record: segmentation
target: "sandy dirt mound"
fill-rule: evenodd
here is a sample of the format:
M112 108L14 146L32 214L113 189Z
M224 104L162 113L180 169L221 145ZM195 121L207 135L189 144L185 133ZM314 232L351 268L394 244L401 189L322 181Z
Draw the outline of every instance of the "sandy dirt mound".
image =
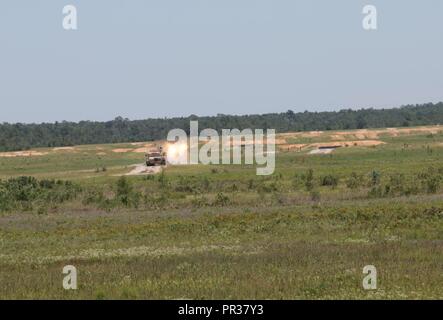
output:
M288 144L284 145L280 145L279 148L282 151L301 151L303 148L307 146L307 144Z
M363 129L362 130L358 130L355 135L356 138L361 140L368 139L378 139L379 137L380 132L378 131Z
M138 153L145 153L149 150L148 149L147 147L143 147L135 149L131 152Z
M318 137L320 136L325 132L321 131L309 131L311 132L303 133L302 136L305 137Z
M443 131L443 126L436 125L438 126L426 126L410 128L397 128L375 129L363 129L347 131L330 131L332 132L325 131L295 132L284 133L278 134L278 138L320 138L322 137L337 141L354 140L377 140L382 135L393 137L397 137L401 135L430 134L437 134Z
M388 128L386 129L388 134L393 137L397 137L399 134L398 129L394 128Z
M52 151L75 151L75 148L73 147L57 147L52 149L54 150Z
M385 144L385 142L378 140L357 140L353 141L334 141L330 142L314 143L309 145L310 147L325 148L329 147L333 148L346 147L368 147L377 146L383 144Z
M360 141L351 141L347 142L351 147L351 145L356 146L362 146L369 147L381 145L386 144L385 142L378 140L364 140Z
M29 151L20 151L16 152L6 152L0 153L0 157L6 158L17 157L26 157L41 156L46 155L49 153L47 152Z
M426 127L409 128L391 129L392 130L396 130L398 133L403 134L437 134L442 131L443 131L443 126L430 126Z
M284 138L275 138L275 144L278 145L283 145L287 144L287 140Z
M386 143L378 140L357 140L355 141L338 141L326 143L317 143L308 145L308 147L314 147L315 149L309 152L310 155L321 154L329 154L338 148L345 147L371 147L381 145Z
M112 152L117 153L126 153L134 150L135 149L127 148L119 148L117 149L113 149Z
M381 145L386 143L379 140L357 140L353 141L336 141L332 142L318 143L310 144L309 147L325 148L332 147L330 148L345 147L354 147L361 146L368 147Z
M331 139L336 140L345 140L345 137L341 135L337 134L333 134L335 135L331 135Z

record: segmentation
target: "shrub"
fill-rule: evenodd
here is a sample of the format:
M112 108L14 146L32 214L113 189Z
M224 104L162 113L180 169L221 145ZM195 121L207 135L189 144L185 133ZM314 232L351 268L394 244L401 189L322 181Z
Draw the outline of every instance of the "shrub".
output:
M88 205L93 204L97 204L102 203L105 199L103 192L104 191L94 188L87 190L87 191L83 197L83 204Z
M371 174L371 186L376 186L380 184L381 180L381 176L379 172L374 170L373 170Z
M337 176L330 174L329 175L323 176L320 181L321 185L324 186L330 186L335 187L338 185L339 179Z
M363 176L356 174L358 173L352 172L350 176L347 180L346 182L346 186L350 189L355 189L361 187L363 184Z
M12 210L16 209L21 210L27 210L31 211L36 206L55 206L55 205L75 198L81 190L79 186L69 181L53 180L41 180L39 181L33 177L22 176L17 178L12 178L6 181L0 181L0 209L5 210Z
M432 194L438 193L437 192L440 186L440 178L437 176L433 176L435 177L431 177L426 180L426 192Z
M209 192L211 189L211 183L208 177L204 176L200 181L200 189L204 192Z
M126 178L127 177L122 176L118 180L116 184L116 199L117 201L125 206L130 207L138 207L140 199L141 196L139 192L135 192L133 189L132 185L130 183Z
M292 186L294 190L298 190L302 189L305 185L306 175L302 174L296 173L292 181Z
M195 181L190 181L192 180L188 177L179 176L177 181L175 183L173 191L180 192L192 193L196 192L196 190Z
M314 187L314 173L313 169L309 169L307 174L305 178L305 186L307 191L311 191Z
M202 196L197 196L192 199L192 205L199 208L207 206L209 204L207 198L205 196L201 195Z
M385 194L387 195L392 194L390 195L404 194L404 192L406 184L406 180L404 175L402 174L391 174L389 177L389 182L385 187Z
M230 202L230 201L229 197L220 192L221 193L218 193L213 203L214 206L225 206L229 204Z
M278 184L275 182L271 182L261 181L257 186L257 191L260 193L269 193L278 191Z

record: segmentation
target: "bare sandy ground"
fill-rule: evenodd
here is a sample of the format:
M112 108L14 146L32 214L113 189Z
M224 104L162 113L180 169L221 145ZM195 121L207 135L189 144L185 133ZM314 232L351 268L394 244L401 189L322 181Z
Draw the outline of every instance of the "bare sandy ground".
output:
M73 151L77 150L73 147L57 147L52 149L54 150L52 151Z
M154 166L150 167L146 166L146 164L142 163L144 164L137 164L133 166L134 168L128 173L124 175L128 176L147 175L149 175L161 173L162 169L163 171L163 166Z
M335 149L331 149L333 148L329 149L315 149L310 151L309 154L313 155L314 154L328 154L332 153Z
M385 144L385 142L378 140L356 140L352 141L337 141L318 143L314 143L309 145L309 147L324 148L326 148L330 146L333 147L359 147L357 146L370 147Z
M349 140L353 139L362 140L372 140L377 139L384 135L387 136L396 137L402 135L427 134L437 134L443 130L443 126L439 125L434 126L424 126L408 128L394 128L372 129L364 129L345 131L319 131L284 133L278 135L278 137L291 138L308 138L321 137L330 138L333 140Z
M288 144L284 145L280 145L279 148L282 151L303 151L301 150L309 145L307 144Z
M115 153L126 153L131 151L135 149L127 148L118 148L116 149L111 150Z
M148 149L147 147L143 147L135 149L131 152L138 153L145 153L149 150Z
M17 157L26 157L41 156L46 155L49 153L47 152L29 151L20 151L16 152L6 152L0 153L0 157L8 158Z
M294 144L280 145L279 148L282 151L302 151L303 149L316 148L313 150L308 154L320 154L331 153L334 148L343 147L371 147L385 144L385 142L378 140L356 140L352 141L335 141L318 143L306 144ZM326 148L323 152L320 148ZM332 147L329 150L328 147Z
M316 149L310 151L309 154L313 155L314 154L329 154L333 152L336 148L345 147L371 147L381 145L386 143L379 140L358 140L356 141L338 141L327 143L318 143L309 145L309 147L315 147ZM327 148L330 147L332 148Z

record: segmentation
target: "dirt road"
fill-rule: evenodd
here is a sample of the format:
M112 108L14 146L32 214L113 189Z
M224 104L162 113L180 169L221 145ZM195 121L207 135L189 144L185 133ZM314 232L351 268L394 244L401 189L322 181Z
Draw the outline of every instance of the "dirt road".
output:
M157 174L159 173L163 170L163 166L154 166L150 167L146 166L146 164L142 163L144 164L138 164L133 166L134 168L128 173L124 175L128 176L145 175Z

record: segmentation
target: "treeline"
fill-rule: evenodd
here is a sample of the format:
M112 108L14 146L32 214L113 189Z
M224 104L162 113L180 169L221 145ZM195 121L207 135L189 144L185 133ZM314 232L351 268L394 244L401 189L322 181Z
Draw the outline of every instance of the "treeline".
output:
M230 129L259 128L263 129L272 128L279 132L322 130L339 130L388 127L401 127L439 124L443 123L443 102L434 104L410 105L399 108L385 109L375 109L345 110L329 112L307 112L295 113L290 110L284 113L274 113L259 115L249 115L237 116L220 114L212 117L200 117L193 115L188 117L138 120L123 119L119 117L114 120L105 122L82 121L77 123L71 122L63 122L36 124L12 124L6 123L0 124L0 151L9 151L24 150L37 147L57 147L88 144L96 144L147 141L165 139L170 129L181 128L189 132L189 120L199 120L199 128Z

